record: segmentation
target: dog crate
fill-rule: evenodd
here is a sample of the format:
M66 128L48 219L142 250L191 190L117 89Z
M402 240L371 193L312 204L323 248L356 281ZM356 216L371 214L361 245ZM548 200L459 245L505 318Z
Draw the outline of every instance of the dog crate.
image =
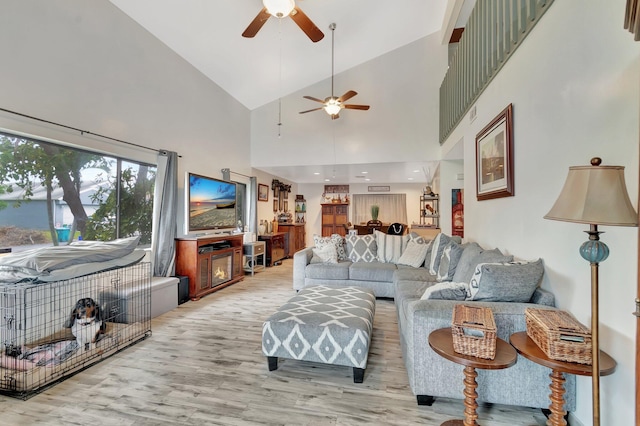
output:
M151 331L151 276L150 263L144 262L133 265L60 281L39 283L0 284L0 341L2 348L0 355L0 393L25 398L49 385L81 370L150 335ZM71 329L71 318L77 302L85 298L92 298L100 308L99 318L107 327L99 336L97 342L89 345L79 345ZM126 310L113 309L112 306L126 306Z

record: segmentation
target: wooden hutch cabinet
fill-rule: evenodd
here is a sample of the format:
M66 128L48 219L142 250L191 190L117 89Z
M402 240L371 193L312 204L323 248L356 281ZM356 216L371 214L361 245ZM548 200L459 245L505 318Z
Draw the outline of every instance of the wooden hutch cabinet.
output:
M295 252L304 249L306 245L305 240L306 236L305 227L305 223L279 223L278 226L278 230L283 232L288 233L288 245L285 240L285 256L292 258Z
M218 235L202 237L185 237L176 239L176 275L189 276L189 297L194 300L239 281L244 278L244 270L242 262L243 250L243 235Z
M322 203L322 236L329 236L333 234L338 234L342 236L346 236L346 230L344 225L348 223L348 213L349 203Z

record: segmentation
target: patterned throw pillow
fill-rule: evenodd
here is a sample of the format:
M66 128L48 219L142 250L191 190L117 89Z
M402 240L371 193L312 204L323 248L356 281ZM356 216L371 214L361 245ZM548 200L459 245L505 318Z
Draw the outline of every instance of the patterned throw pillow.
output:
M337 253L334 245L331 244L323 246L322 248L312 248L313 256L312 260L317 257L321 260L321 263L337 263L338 261L337 257ZM320 263L315 261L314 263Z
M378 261L386 263L396 263L400 258L406 240L405 236L391 235L386 234L376 230L375 229L374 234L376 239L378 251L377 255Z
M318 235L314 234L313 238L314 242L314 246L317 248L322 248L328 245L332 246L336 249L338 260L347 260L346 252L344 246L344 241L343 237L338 234L333 234L328 237L322 237Z
M408 265L417 268L421 266L424 263L426 254L429 248L429 244L420 244L413 241L409 241L407 245L399 259L398 258L397 264Z
M478 264L469 284L469 296L467 300L511 302L519 302L524 303L529 302L543 275L544 269L541 258L534 261L520 261L505 263L484 263Z
M347 258L353 262L372 262L377 260L377 246L375 236L368 234L370 235L349 235L346 237L347 249Z
M451 240L444 249L441 257L436 278L438 282L451 281L454 275L459 261L464 251L464 247L452 241Z
M446 300L456 300L460 301L465 300L468 285L466 283L450 282L442 282L433 285L427 288L421 298L421 300L435 299Z
M333 234L332 233L331 238L336 248L337 253L337 257L339 261L348 259L346 252L346 245L345 238L338 234Z
M429 263L429 271L432 275L436 275L438 272L441 257L445 247L451 240L451 237L440 232L434 239L432 244L431 257Z

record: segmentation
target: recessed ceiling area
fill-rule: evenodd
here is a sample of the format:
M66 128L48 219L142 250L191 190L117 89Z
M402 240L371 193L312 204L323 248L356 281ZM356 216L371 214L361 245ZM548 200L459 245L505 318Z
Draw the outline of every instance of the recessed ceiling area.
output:
M263 170L289 181L300 183L369 183L373 184L380 183L421 183L430 182L438 166L438 161L432 162L398 162L380 163L346 164L316 166L270 167Z

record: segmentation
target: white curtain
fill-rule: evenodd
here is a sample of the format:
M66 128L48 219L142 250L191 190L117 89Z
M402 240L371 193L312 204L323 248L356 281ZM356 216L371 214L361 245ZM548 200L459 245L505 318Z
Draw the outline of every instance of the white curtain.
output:
M407 213L406 194L353 194L352 199L353 224L359 224L371 220L371 205L379 205L379 213L378 220L386 224L389 224L397 222L407 225Z
M177 152L161 151L158 155L158 162L154 196L152 242L153 264L153 276L174 276L175 262L175 239L177 235L176 217L177 213Z

